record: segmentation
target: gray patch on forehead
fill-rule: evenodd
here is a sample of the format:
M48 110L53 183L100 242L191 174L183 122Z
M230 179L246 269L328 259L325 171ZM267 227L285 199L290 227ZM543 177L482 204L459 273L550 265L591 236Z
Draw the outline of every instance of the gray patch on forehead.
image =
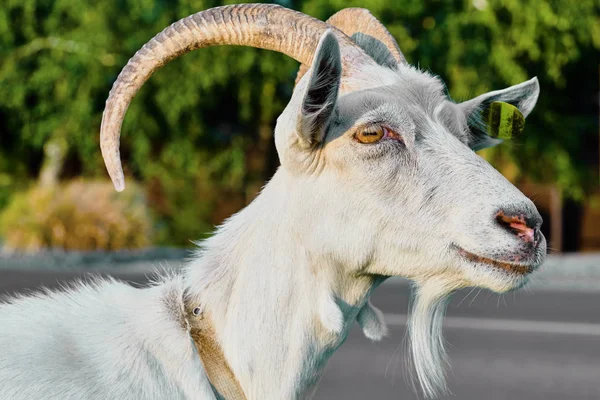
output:
M380 87L373 89L369 89L355 92L341 97L338 102L337 123L348 129L359 122L384 123L405 128L412 126L409 116L408 107L403 107L402 103L394 93L393 87Z
M401 64L393 75L395 76L394 83L389 85L384 86L368 87L362 90L356 91L346 96L372 93L376 96L385 95L389 95L388 101L399 102L408 106L417 106L432 116L436 106L447 99L444 83L437 77L428 73L407 65Z
M349 93L341 96L338 101L336 125L345 129L349 129L359 121L387 123L404 130L416 131L415 140L419 141L426 137L431 130L432 122L442 126L464 143L468 143L469 135L465 117L446 96L444 84L437 77L410 67L401 66L397 76L397 81L391 85L370 88Z
M433 117L436 107L447 99L445 92L445 86L439 78L428 73L413 69L408 69L398 74L399 78L398 84L394 85L396 95L400 97L408 104L417 106L425 112L428 116Z

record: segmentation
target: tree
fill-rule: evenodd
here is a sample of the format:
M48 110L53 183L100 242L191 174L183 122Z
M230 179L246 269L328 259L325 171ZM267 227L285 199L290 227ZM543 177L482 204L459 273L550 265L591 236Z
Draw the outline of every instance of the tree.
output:
M264 181L265 154L271 151L271 127L291 90L296 62L280 54L245 48L222 47L208 49L190 54L169 64L155 74L132 103L123 127L122 151L129 174L145 183L163 233L163 241L174 244L189 244L189 238L200 237L212 229L210 216L217 208L229 213L247 201L247 188L251 187L256 191ZM69 0L39 3L34 0L10 1L0 11L0 177L5 177L4 193L12 191L40 175L45 142L67 139L68 149L60 177L106 175L98 148L98 133L103 106L113 81L128 58L146 41L170 23L191 13L218 5L217 1L177 1L129 0L118 2L107 0L73 6Z
M600 46L599 6L596 0L565 1L519 0L390 1L368 0L283 0L279 3L305 12L323 20L345 6L367 7L390 29L410 62L441 75L453 99L460 101L489 90L502 88L538 75L543 93L522 137L487 152L485 156L502 169L509 161L517 167L511 178L556 183L565 194L581 200L597 183L598 161L597 98L598 50ZM193 52L165 66L146 83L129 108L123 128L122 151L126 172L144 185L156 218L162 243L185 245L211 230L211 225L249 201L278 165L271 134L276 120L292 92L297 63L282 54L254 49L221 46ZM50 142L67 143L59 177L64 179L76 176L106 177L98 148L98 132L105 99L118 72L139 47L168 24L194 12L222 4L216 0L101 0L74 4L68 0L6 0L0 11L0 209L12 193L38 178L44 164L44 145Z

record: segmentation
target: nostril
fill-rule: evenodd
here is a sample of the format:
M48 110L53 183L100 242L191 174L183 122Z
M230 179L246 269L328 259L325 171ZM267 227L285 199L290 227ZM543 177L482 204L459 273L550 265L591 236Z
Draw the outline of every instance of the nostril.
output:
M509 226L517 235L518 237L527 242L532 242L534 241L535 233L534 229L527 226L526 224L518 222L512 222Z
M516 214L510 215L506 214L502 211L497 213L496 218L497 222L506 229L517 236L525 242L534 242L537 230L539 224L531 218L527 218L524 214Z

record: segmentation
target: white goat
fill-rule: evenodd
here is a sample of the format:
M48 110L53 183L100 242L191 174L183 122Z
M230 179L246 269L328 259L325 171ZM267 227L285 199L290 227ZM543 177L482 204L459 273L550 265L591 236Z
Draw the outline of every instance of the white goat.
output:
M144 45L121 72L109 96L101 127L101 150L117 191L125 189L118 148L121 123L131 99L152 73L171 59L197 48L224 44L245 45L281 51L311 68L303 67L291 100L276 124L275 141L282 165L257 198L218 229L214 236L205 241L182 275L168 276L149 288L138 289L110 279L65 290L14 299L0 307L0 399L309 399L329 357L341 344L357 318L368 336L378 340L386 330L380 313L367 303L371 292L389 276L403 276L416 282L409 329L416 375L426 396L434 396L445 389L441 325L446 301L453 291L472 285L502 292L521 287L545 257L545 239L538 229L542 221L532 202L471 150L500 142L488 136L480 114L494 101L504 101L517 107L526 116L533 109L540 89L535 79L458 104L448 99L440 79L407 65L393 38L366 10L346 10L330 21L341 29L279 6L246 4L209 9L178 21Z

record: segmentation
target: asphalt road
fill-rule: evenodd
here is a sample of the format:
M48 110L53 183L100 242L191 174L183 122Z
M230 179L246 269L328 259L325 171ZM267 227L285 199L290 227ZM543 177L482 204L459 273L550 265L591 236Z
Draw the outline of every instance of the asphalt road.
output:
M443 399L488 400L522 399L537 400L600 399L600 292L590 291L536 289L532 291L525 290L500 296L484 291L462 292L456 295L448 309L445 330L452 368L450 375L450 388L454 395ZM391 329L389 337L378 343L372 343L363 337L359 329L354 329L346 342L332 358L318 389L316 399L419 399L405 379L403 338L405 334L405 316L408 308L409 288L401 284L385 284L374 293L373 303L385 312ZM0 269L0 295L34 289L40 285L52 287L81 275L68 272L13 271ZM115 275L137 284L145 281L143 273L120 273Z

